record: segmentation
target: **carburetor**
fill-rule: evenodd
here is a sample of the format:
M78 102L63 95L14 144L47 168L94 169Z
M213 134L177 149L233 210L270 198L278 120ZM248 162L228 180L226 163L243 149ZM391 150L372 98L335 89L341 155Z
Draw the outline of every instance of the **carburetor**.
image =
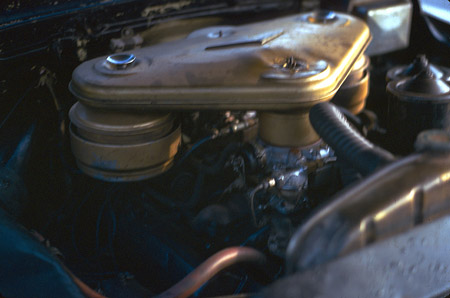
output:
M87 174L103 180L116 181L142 180L166 171L170 167L180 141L180 134L177 120L172 118L173 112L188 110L257 110L259 114L259 137L270 146L292 148L307 148L319 143L320 139L309 123L308 111L316 103L330 100L338 90L369 43L371 33L364 22L350 15L324 11L289 16L247 25L210 27L195 31L183 39L154 45L136 50L93 59L82 64L74 71L69 89L79 102L74 106L70 114L72 122L72 148L80 168ZM140 138L129 140L118 135L144 135ZM111 123L102 123L108 118L117 120L118 127ZM158 132L150 137L144 127L151 132ZM116 154L118 150L126 153Z

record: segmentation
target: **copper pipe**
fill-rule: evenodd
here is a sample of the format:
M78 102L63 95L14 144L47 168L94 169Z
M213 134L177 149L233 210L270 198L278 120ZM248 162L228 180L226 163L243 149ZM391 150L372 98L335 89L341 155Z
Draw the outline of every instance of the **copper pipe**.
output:
M76 276L61 262L60 263L61 267L65 270L68 275L73 279L74 283L78 286L80 290L86 297L91 298L107 298L94 290L82 281ZM46 245L47 248L51 246L47 240L39 233L37 231L31 230L31 234L41 243L45 245ZM1 294L0 298L2 298Z
M108 298L97 292L91 288L86 284L82 281L69 270L65 265L61 264L62 266L70 276L73 280L75 284L79 287L81 291L86 297L91 298Z
M181 298L190 296L204 284L222 270L237 263L243 262L247 262L263 264L266 260L266 257L260 252L252 248L246 247L231 247L222 250L210 257L175 285L159 295L155 298Z

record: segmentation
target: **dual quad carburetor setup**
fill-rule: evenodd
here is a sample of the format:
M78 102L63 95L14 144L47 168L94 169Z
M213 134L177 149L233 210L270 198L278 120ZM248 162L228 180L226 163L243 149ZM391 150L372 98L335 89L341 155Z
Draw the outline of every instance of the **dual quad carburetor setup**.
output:
M413 16L414 0L327 1L302 0L294 12L286 9L289 1L262 1L254 6L265 11L249 8L252 1L232 1L204 9L202 1L166 1L161 5L141 7L132 0L136 7L120 6L118 11L92 7L99 17L92 22L93 13L75 15L47 50L49 57L41 67L33 64L32 70L38 73L37 86L33 85L15 106L25 105L30 116L34 107L56 108L52 120L35 117L13 150L0 151L1 158L11 155L0 172L0 187L8 190L0 201L0 230L19 236L23 231L3 218L3 210L33 231L21 247L31 248L22 261L33 255L50 264L48 271L55 279L55 297L277 297L416 297L447 293L450 270L444 220L450 212L450 72L448 57L420 41L420 36L435 36L435 43L446 43L436 36L444 26L434 24L424 4L421 13L427 16L422 24L413 24L422 15ZM17 296L17 288L4 286L0 269L0 297L30 297L29 293ZM114 22L108 19L126 17L131 19ZM31 94L39 100L22 100ZM0 92L8 81L0 80ZM418 28L433 28L423 34Z
M82 171L96 178L108 181L133 181L146 179L162 173L171 168L180 143L183 129L177 116L181 111L257 111L258 138L264 146L299 150L313 150L315 159L326 148L309 122L309 110L318 103L330 101L350 74L360 72L367 83L367 57L362 55L370 40L369 29L363 22L352 16L331 12L321 12L296 15L248 25L203 28L193 32L184 39L143 48L131 52L119 53L85 62L75 70L69 89L78 101L70 111L72 150ZM361 99L354 108L360 110ZM245 124L240 129L247 129Z
M316 235L313 228L307 225L295 233L295 228L314 207L344 186L354 183L396 160L395 154L408 154L413 150L416 137L421 131L429 129L448 129L448 103L450 99L449 70L429 63L425 56L419 56L409 65L392 68L387 75L387 133L378 127L376 115L364 109L369 92L369 75L370 59L364 53L372 38L368 26L361 20L348 14L326 11L318 11L236 26L215 26L198 29L179 39L98 58L85 62L75 69L68 89L78 101L70 110L70 133L72 150L80 171L98 180L116 183L144 183L157 179L176 185L170 192L192 193L190 198L173 199L162 190L147 189L146 193L164 205L188 208L198 213L188 220L196 233L207 235L208 242L218 238L233 239L231 226L247 225L263 236L252 236L243 242L262 238L270 255L285 261L287 273L300 272L385 237L382 226L389 224L395 230L391 216L383 220L378 217L349 217L343 222L331 216L334 226L329 227L318 219L315 228L323 225L324 235ZM204 263L177 284L157 297L175 297L193 294L198 288L187 286L201 270L211 270ZM352 218L360 222L359 231L335 235L338 248L328 254L315 242L326 241L340 227L348 225ZM389 151L375 145L365 138L371 133L386 136ZM220 185L223 190L198 190L205 183ZM440 136L426 134L421 149ZM225 249L207 261L222 260L229 252ZM395 209L395 199L391 198L383 206ZM354 211L350 203L341 214ZM360 210L380 207L365 204ZM252 258L261 261L259 257L252 256L244 259L251 262Z

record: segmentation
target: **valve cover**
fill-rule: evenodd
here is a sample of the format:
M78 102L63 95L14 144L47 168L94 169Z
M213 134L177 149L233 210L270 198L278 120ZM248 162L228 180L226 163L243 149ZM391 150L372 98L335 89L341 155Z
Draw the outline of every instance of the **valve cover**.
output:
M321 101L330 100L342 84L355 62L366 48L370 40L370 31L364 22L352 16L339 13L321 11L312 13L295 15L247 25L212 27L201 29L193 32L185 39L154 45L137 50L91 60L82 64L74 71L70 89L77 99L87 105L111 108L224 109L285 110L295 108L307 108Z

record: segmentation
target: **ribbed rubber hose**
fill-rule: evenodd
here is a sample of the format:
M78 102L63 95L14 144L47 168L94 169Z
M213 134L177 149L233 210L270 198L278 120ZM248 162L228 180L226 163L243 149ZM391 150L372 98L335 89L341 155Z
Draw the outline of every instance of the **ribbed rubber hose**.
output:
M381 148L376 146L370 142L361 135L349 124L347 120L335 105L325 102L315 105L310 111L310 121L313 127L322 138L335 152L337 157L341 158L349 163L359 172L365 176L371 174L378 168L394 161L395 157L389 152Z

